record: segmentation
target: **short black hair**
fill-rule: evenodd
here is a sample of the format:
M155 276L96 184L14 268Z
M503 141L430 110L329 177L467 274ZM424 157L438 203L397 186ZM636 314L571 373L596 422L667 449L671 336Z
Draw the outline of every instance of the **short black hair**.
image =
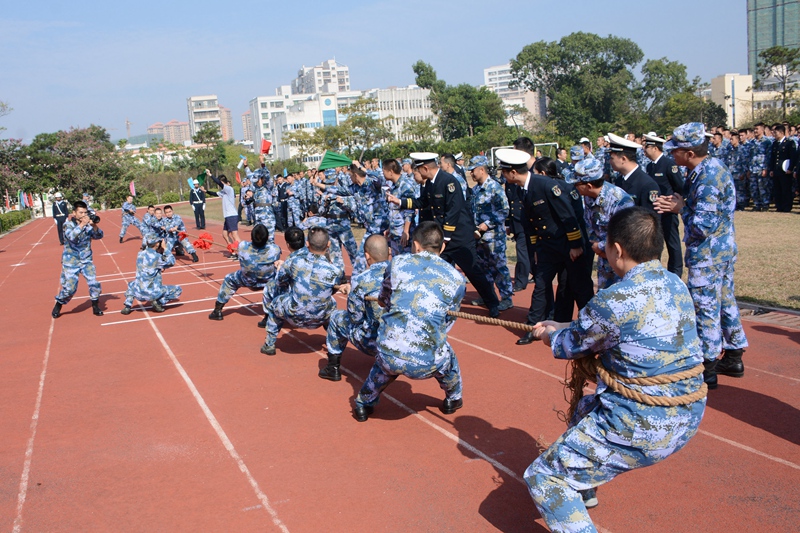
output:
M785 134L786 130L784 125L779 123L778 124L774 124L772 127L773 131L780 131L780 132Z
M170 209L168 210L173 210L173 207L170 205L166 205L162 208L165 210Z
M661 215L657 214L653 210L637 206L633 206L619 211L612 216L609 222L607 235L608 245L619 244L631 258L638 263L642 263L660 258L664 247L664 240L660 220Z
M587 183L592 187L595 188L601 188L606 181L605 179L601 177L601 178L586 182Z
M329 241L329 235L327 229L323 227L313 227L309 229L308 238L308 245L309 249L315 252L323 252L327 249Z
M219 181L223 182L221 183L229 184L229 182L226 176L223 174L218 177Z
M548 157L543 157L535 161L533 168L536 171L543 173L549 177L557 179L560 178L555 161Z
M519 137L514 141L513 146L515 149L523 151L530 155L534 155L535 151L535 146L533 142L530 138L526 137Z
M702 144L689 148L689 150L693 152L696 157L704 157L708 155L708 147L709 143L707 137Z
M436 221L424 221L414 230L413 239L416 242L425 250L439 254L441 250L444 239L443 230Z
M360 177L366 177L366 172L353 164L350 168L351 172L359 176Z
M456 164L456 160L453 154L447 153L442 155L441 154L440 161L445 161L451 166L455 166Z
M153 205L148 205L147 208L148 210L152 208L155 209L155 206Z
M251 233L251 237L253 246L257 248L264 248L268 240L269 236L269 232L267 228L263 224L259 223L254 226L254 227Z
M77 210L79 208L88 209L87 203L81 200L77 200L73 205L73 210Z
M301 249L305 246L305 235L303 231L299 227L293 226L288 228L285 232L284 236L288 247L293 251Z

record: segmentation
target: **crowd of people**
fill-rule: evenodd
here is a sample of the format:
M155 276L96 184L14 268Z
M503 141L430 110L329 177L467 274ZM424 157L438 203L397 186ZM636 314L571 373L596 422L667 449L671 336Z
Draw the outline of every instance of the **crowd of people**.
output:
M471 304L486 307L491 318L512 307L514 294L534 282L527 317L528 331L516 344L545 341L556 358L588 362L599 384L594 394L577 399L567 432L527 469L525 477L539 511L553 531L589 531L593 527L586 509L597 504L595 488L621 473L658 462L683 447L696 432L704 410L706 390L717 388L718 375L742 377L747 343L734 296L733 272L737 254L733 223L734 211L750 206L758 212L774 201L779 211L791 210L798 167L796 129L779 125L738 132L723 130L707 132L703 124L690 122L664 138L655 134L599 137L596 149L586 137L554 159L540 156L530 138L520 137L512 148L496 150L494 162L479 154L465 164L461 154L412 153L408 159L353 161L352 166L272 177L262 157L258 169L245 168L238 204L228 177L207 175L219 188L224 218L223 235L240 267L225 277L209 320L224 320L223 307L241 287L262 292L264 338L261 353L274 357L282 327L325 328L328 361L318 377L339 382L341 359L348 343L376 360L353 405L353 416L362 423L372 415L383 390L402 374L412 379L435 378L446 393L440 411L450 415L463 406L461 368L447 337L470 282L479 295ZM162 284L161 272L175 263L173 252L197 255L185 235L185 225L169 206L151 207L140 222L130 196L123 208L122 242L129 224L143 232L135 280L129 284L122 314L131 314L134 300L149 302L155 312L180 295L181 288ZM87 278L95 314L101 314L90 242L104 235L84 202L76 202L71 218L65 222L62 285L53 314L55 319L76 290L78 272ZM204 228L205 189L196 184L200 193L192 197L197 227ZM509 269L505 248L509 239L516 243L516 263ZM239 219L253 228L249 242L238 239ZM285 260L273 238L282 230L289 252ZM352 223L364 226L364 236L358 245L352 233ZM346 308L336 310L335 293L347 294ZM342 248L348 255L353 271L346 277ZM655 376L664 378L657 386L641 381ZM685 225L682 248L678 216ZM666 243L667 267L660 260Z

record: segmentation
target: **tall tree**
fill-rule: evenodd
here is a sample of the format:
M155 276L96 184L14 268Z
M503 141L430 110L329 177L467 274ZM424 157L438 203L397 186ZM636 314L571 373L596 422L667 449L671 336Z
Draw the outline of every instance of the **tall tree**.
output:
M795 98L794 93L800 85L796 79L800 73L800 49L774 46L759 53L758 70L758 80L755 88L762 88L769 84L774 79L777 84L783 111L783 119L786 120L788 105Z
M197 144L205 145L204 147L196 151L195 158L195 162L198 169L207 168L214 168L214 175L218 174L218 170L226 161L226 156L224 148L222 144L222 136L218 125L213 123L206 123L194 134L193 141Z
M346 117L344 121L345 127L350 129L350 136L349 140L351 148L360 147L358 160L363 157L365 151L377 144L392 140L393 135L383 119L377 117L375 99L361 97L351 104L340 110L340 114Z
M298 129L285 133L283 136L283 142L297 149L297 155L296 159L298 163L302 163L304 159L308 157L316 151L314 143L313 134L305 129Z
M13 108L11 108L7 102L1 101L0 102L0 117L1 117L8 115L12 110L13 112ZM0 127L0 132L4 131L7 129L4 127Z
M663 113L663 107L670 98L676 94L689 90L690 86L685 65L676 61L670 61L666 57L659 59L646 61L642 67L642 79L639 91L639 97L642 101L643 107L647 109L648 114L654 119Z

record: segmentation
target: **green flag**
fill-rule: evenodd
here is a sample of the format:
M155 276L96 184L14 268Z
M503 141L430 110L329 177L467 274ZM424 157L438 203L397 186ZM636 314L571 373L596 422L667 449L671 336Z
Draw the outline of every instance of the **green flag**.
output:
M196 178L199 183L200 186L204 186L205 185L206 175L204 171L203 173L199 174Z
M347 156L331 151L326 151L318 169L323 170L343 166L347 167L352 164L352 160Z

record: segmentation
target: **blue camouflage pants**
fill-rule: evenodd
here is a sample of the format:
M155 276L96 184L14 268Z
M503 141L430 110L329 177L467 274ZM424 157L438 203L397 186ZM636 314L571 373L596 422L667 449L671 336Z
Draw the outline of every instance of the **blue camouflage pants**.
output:
M121 240L125 235L129 226L133 225L138 228L141 233L141 229L137 223L138 221L134 217L129 215L125 215L122 219L122 223L120 235Z
M291 227L294 226L299 227L304 217L301 208L300 202L297 199L291 198L287 202L287 227Z
M708 361L716 360L723 350L745 348L748 344L743 328L734 294L734 260L708 267L689 267L687 284L694 304L697 321L697 332L701 342L704 359Z
M93 262L90 261L77 264L63 264L60 281L61 287L59 294L55 297L56 301L62 304L66 304L71 300L77 289L79 280L78 274L82 274L86 281L89 288L89 295L92 300L98 299L101 292L101 286L96 277L96 270Z
M511 299L513 295L513 288L510 273L507 265L505 233L490 234L486 233L481 240L476 242L477 256L477 262L480 269L483 270L490 284L494 283L497 287L501 300Z
M349 322L347 310L337 310L332 313L327 331L326 344L327 351L329 355L341 355L346 347L349 340L359 350L363 353L375 357L377 353L376 339L364 339L359 335L354 335L354 333L360 333L361 330L354 331Z
M224 304L228 302L238 290L239 288L246 287L250 288L253 290L261 290L264 285L258 284L254 285L248 282L243 278L241 269L226 275L218 293L217 302Z
M174 249L178 242L183 248L188 254L196 253L195 249L189 241L187 237L180 241L179 242L176 234L170 234L167 239L167 249L171 251Z
M524 477L537 509L551 531L559 533L593 533L597 531L585 507L580 491L599 486L626 472L658 463L682 448L697 431L705 401L670 409L679 411L679 416L670 417L665 415L648 417L648 421L654 420L653 431L657 436L648 435L640 442L635 429L629 436L615 435L613 442L606 437L613 433L607 430L608 425L595 394L582 398L575 419L582 415L562 436L531 464L525 472ZM668 408L650 408L665 413Z
M268 305L265 305L266 329L265 344L269 346L274 346L279 332L285 323L294 327L308 329L316 329L326 324L330 317L330 313L325 316L293 315L289 307L291 303L291 294L285 293L280 294L276 294L271 297ZM267 297L265 291L265 301ZM276 286L274 289L278 290Z
M260 206L255 208L255 223L264 225L267 229L269 234L268 242L274 243L274 237L276 226L276 220L271 206L262 207Z
M389 244L392 256L393 257L403 254L411 253L411 243L412 241L410 237L406 246L404 248L401 244L401 236L390 235L389 240Z
M131 281L128 286L128 289L125 294L124 306L131 307L134 300L156 302L163 305L180 297L182 293L182 287L175 285L161 285L148 294L136 294L135 281Z
M754 207L759 208L766 208L769 206L772 189L772 178L768 176L762 176L760 172L751 172L749 176L749 182L750 196L753 201Z
M244 209L245 219L248 223L252 223L254 220L254 208L252 204L243 204Z
M456 400L462 398L462 383L459 365L454 352L447 342L439 349L447 352L446 356L442 358L440 365L411 365L408 361L392 357L385 356L379 352L367 378L355 400L356 404L360 406L373 406L378 403L381 392L401 374L411 379L420 379L435 378L445 392L446 398Z
M347 251L351 264L355 263L357 255L357 247L351 227L349 218L344 218L340 219L329 219L327 227L333 249L333 241L337 241L339 245L339 254L342 261L340 265L343 269L343 260L341 248L343 248Z
M749 204L750 198L750 192L748 186L748 173L741 173L733 176L733 180L736 194L736 203L737 209L743 209Z

